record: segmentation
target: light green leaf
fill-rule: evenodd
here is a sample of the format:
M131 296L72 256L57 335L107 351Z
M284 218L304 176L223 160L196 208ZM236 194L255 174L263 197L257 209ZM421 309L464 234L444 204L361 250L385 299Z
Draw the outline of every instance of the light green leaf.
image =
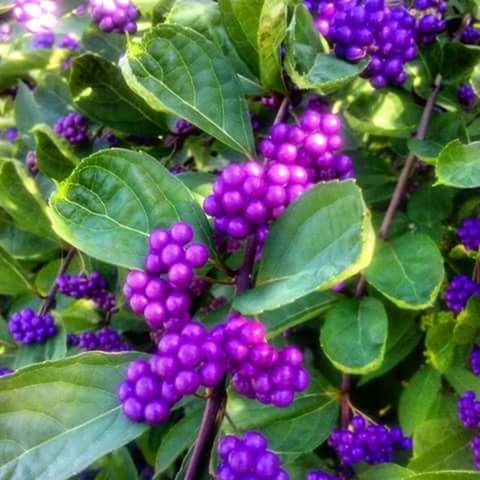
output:
M137 358L138 354L129 353L119 354L89 353L28 367L0 379L0 429L5 435L1 441L0 480L63 480L86 468L97 459L135 439L148 428L145 424L130 422L121 411L121 406L116 396L116 391L128 363Z
M144 153L118 149L109 149L98 152L83 160L66 180L59 185L57 190L51 197L51 217L54 228L58 235L87 254L106 262L130 268L143 268L143 259L147 250L147 237L154 228L167 226L179 220L187 221L194 227L196 240L202 241L212 248L209 225L204 214L185 185L153 158Z
M129 43L128 56L123 57L120 63L124 77L131 89L157 111L168 111L185 119L232 148L248 156L254 151L252 130L246 104L239 81L231 65L216 45L192 29L175 25L160 25L151 29L142 39L141 44Z
M363 472L359 473L359 480L402 480L413 477L416 473L398 465L390 463L386 464L376 465L368 468Z
M374 235L369 213L363 200L360 190L353 181L321 183L303 194L299 200L290 206L272 227L265 247L260 265L255 288L234 300L234 307L246 315L260 313L286 305L319 289L324 290L356 274L370 263L374 244Z
M91 54L85 54L75 58L70 78L70 86L73 98L78 108L91 118L102 124L119 131L136 135L157 135L166 129L166 115L153 110L144 99L134 94L129 88L117 66L100 56Z
M366 278L368 282L399 307L409 309L423 309L431 305L435 300L439 292L444 276L443 260L438 248L428 236L421 234L407 234L390 241L377 241L377 246L372 263L366 271Z
M453 366L445 373L445 376L452 387L454 388L458 395L462 395L464 393L468 390L472 390L480 397L480 378L478 377L470 371L464 368Z
M367 297L361 300L355 299L342 300L336 303L326 314L326 320L321 329L320 340L323 351L336 368L345 373L354 374L364 374L375 370L381 365L385 353L388 325L388 319L383 304L375 298Z
M294 403L288 408L280 409L270 405L266 406L255 400L251 400L230 391L228 395L227 410L235 425L243 431L254 429L263 432L269 439L269 448L280 454L284 461L290 461L297 456L303 453L312 451L326 439L335 425L338 413L338 402L336 394L323 378L315 375L307 392L297 395ZM224 422L224 428L228 431L232 430L229 424Z
M437 183L458 188L474 188L480 186L480 142L475 142L465 145L460 142L460 140L456 139L449 143L440 153L437 159L436 168Z
M447 322L443 323L439 323L432 326L428 329L425 341L426 351L426 355L430 362L439 372L444 373L452 364L454 360L455 350L456 346L454 342L454 322Z
M65 179L70 173L79 161L67 141L60 137L46 124L38 124L33 128L33 132L36 143L36 153L39 170L52 179L61 180Z
M27 172L24 166L16 160L0 159L0 206L8 213L21 228L40 236L55 240L56 238L52 230L47 214L47 206L41 195L36 182Z
M172 426L168 431L163 438L157 453L155 464L156 474L165 472L178 458L188 447L194 443L196 438L202 416L202 410L197 410L190 413Z
M475 295L468 300L465 308L458 314L454 328L453 335L453 341L457 344L473 344L477 337L480 327L480 298Z
M189 172L184 172L177 175L177 178L181 180L190 190L199 204L199 205L203 205L203 201L206 196L210 195L212 191L212 187L215 180L215 176L209 173L188 171Z
M429 412L438 396L441 385L441 377L439 373L430 367L425 367L417 372L410 381L400 397L399 410L399 418L400 424L406 435L411 435L428 417Z

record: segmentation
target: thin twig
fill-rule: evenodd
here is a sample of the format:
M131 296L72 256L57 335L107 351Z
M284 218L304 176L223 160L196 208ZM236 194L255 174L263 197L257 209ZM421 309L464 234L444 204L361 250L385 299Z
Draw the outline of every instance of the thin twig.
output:
M238 428L226 410L224 413L224 416L227 421L230 425L235 434L239 435L239 430Z
M285 96L282 101L275 117L273 124L276 124L282 121L284 117L289 104L289 97Z
M235 281L232 279L225 280L213 278L211 277L201 276L197 276L199 277L195 277L199 280L204 281L210 284L235 285Z
M44 315L49 312L55 303L55 297L58 290L57 278L62 275L67 271L69 265L74 257L76 253L76 248L71 247L68 251L62 262L61 266L52 284L48 293L38 311L38 315Z
M454 40L459 41L466 28L468 27L471 21L471 15L467 13L462 19L462 21L460 27L456 32L453 38Z
M226 265L216 260L209 260L209 263L215 268L226 274L227 276L234 277L235 275L235 271L230 268Z
M349 424L350 418L350 403L349 392L351 384L351 377L347 374L342 374L341 395L341 429L347 429Z

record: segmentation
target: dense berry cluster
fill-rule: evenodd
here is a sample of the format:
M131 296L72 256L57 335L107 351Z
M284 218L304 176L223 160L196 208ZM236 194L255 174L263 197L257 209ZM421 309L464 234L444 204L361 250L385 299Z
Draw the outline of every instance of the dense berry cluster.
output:
M194 270L203 267L208 259L208 249L204 244L192 242L193 236L193 231L190 225L182 221L173 225L169 230L159 229L152 232L149 238L149 251L145 259L145 272L139 271L131 271L127 276L123 292L132 310L136 313L144 316L149 326L153 329L181 327L190 321L189 311L191 300L189 290L194 278Z
M79 114L74 112L72 112L61 118L55 123L54 128L55 132L66 139L71 145L78 145L88 141L88 127L86 118Z
M472 451L474 458L474 464L477 469L480 470L480 435L475 435L470 442L470 447Z
M48 338L55 335L58 331L53 318L50 314L44 315L37 315L32 308L26 308L13 314L9 322L9 330L12 337L16 342L27 344L38 343L42 343Z
M458 399L457 404L457 409L458 417L461 423L467 428L480 428L480 401L476 399L476 394L472 391L467 391Z
M426 44L433 43L436 39L437 35L443 32L446 27L445 15L448 8L447 2L443 0L415 0L414 5L415 13L418 19L416 30L417 30L417 42L420 44Z
M47 49L52 48L55 42L55 36L53 32L49 31L41 32L35 34L32 38L32 47L35 49Z
M462 33L460 39L462 43L475 45L480 43L480 29L475 26L476 21L472 20L471 24L466 27Z
M0 368L0 377L8 375L14 372L13 371L13 370L7 367L4 367Z
M468 250L478 250L480 246L480 218L466 218L462 223L458 229L457 234L460 240L464 247Z
M265 327L261 322L248 319L238 314L231 314L225 325L217 326L214 333L223 339L223 346L228 364L229 370L232 374L232 384L237 392L249 398L256 399L264 404L272 404L277 407L281 408L289 406L294 400L295 393L305 391L309 384L309 373L302 367L303 361L303 353L295 347L289 346L279 349L268 343L265 337L266 333Z
M475 92L473 88L470 84L464 84L459 86L457 90L457 94L458 100L461 105L465 107L472 107L476 103L477 97Z
M208 333L203 325L196 322L190 322L178 333L166 333L158 343L158 353L151 357L150 362L142 361L135 361L128 367L126 379L119 388L119 397L123 405L123 410L126 416L134 421L146 421L150 423L160 423L167 419L171 406L183 396L193 394L201 387L214 387L221 382L226 372L226 363L219 339L213 334Z
M444 293L444 298L448 308L455 313L459 313L465 306L470 297L474 295L480 295L480 285L465 275L460 275L453 278Z
M310 471L307 475L306 480L341 480L340 477L332 475L328 473L321 471Z
M77 299L84 298L93 300L100 309L107 312L116 310L116 303L115 296L107 290L107 282L98 272L94 272L89 275L84 274L76 275L63 274L59 276L56 281L58 291L63 294Z
M225 436L221 438L217 449L220 463L217 468L216 475L217 480L289 480L289 474L282 468L280 458L273 452L268 449L268 440L261 433L250 431L243 434L241 437L230 435Z
M315 18L315 24L318 31L324 36L328 37L330 30L332 24L337 10L337 4L340 3L339 0L316 1L310 0L305 0L305 4Z
M480 376L480 346L478 345L474 345L470 357L470 366L472 371L475 375Z
M51 30L57 24L57 6L55 0L16 0L13 10L13 16L17 22L21 23L28 31L34 33Z
M139 17L139 12L131 0L90 0L90 8L92 21L97 24L102 31L106 32L127 33L132 34L136 32L137 28L137 20Z
M73 346L77 346L84 351L90 351L94 350L110 352L128 351L132 349L129 343L124 341L121 337L118 331L108 327L106 327L96 332L90 331L81 332L79 335L73 334L68 334L68 343Z
M329 440L329 445L335 449L342 463L348 466L363 462L370 464L375 464L392 462L395 449L401 449L410 450L412 447L412 441L410 437L406 437L399 427L388 428L383 425L368 424L362 416L355 416L352 420L349 430L337 430L332 433Z

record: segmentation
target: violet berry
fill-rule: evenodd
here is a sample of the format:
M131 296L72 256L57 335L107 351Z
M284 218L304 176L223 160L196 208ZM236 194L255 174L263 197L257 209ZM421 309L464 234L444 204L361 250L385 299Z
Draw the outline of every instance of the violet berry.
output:
M90 9L92 21L98 25L101 30L105 32L126 33L132 34L136 32L137 28L137 21L139 17L139 11L130 0L90 0Z
M71 145L78 145L84 143L88 140L88 126L85 117L75 112L71 112L58 120L54 126L55 132L67 140Z
M457 234L461 242L466 249L475 251L479 249L480 245L480 218L466 218L462 223L458 229Z
M470 84L463 84L458 87L457 92L458 100L461 105L467 108L471 107L475 104L477 100L477 96L473 88Z
M470 297L474 295L480 295L480 285L475 282L465 275L460 275L453 278L444 293L444 299L447 305L448 309L458 314L465 306Z
M470 357L470 366L472 371L475 375L480 376L480 346L478 345L474 345Z
M14 340L20 343L26 344L39 343L43 343L50 337L56 335L57 329L53 318L50 314L42 315L38 315L30 308L26 308L13 314L10 319L8 327L11 335Z
M457 404L457 411L458 417L461 423L467 428L480 428L480 401L477 400L475 392L471 391L467 391L458 399Z
M13 16L17 22L21 23L29 32L35 33L49 31L53 29L57 22L57 6L55 0L16 0L13 9Z

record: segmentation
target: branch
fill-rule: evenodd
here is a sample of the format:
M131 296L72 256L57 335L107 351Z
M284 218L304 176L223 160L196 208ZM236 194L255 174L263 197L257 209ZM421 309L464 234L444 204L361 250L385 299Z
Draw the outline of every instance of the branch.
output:
M289 104L289 97L285 96L282 101L281 103L278 111L273 122L274 125L282 121Z
M62 265L53 282L48 293L38 311L38 315L44 315L49 312L55 303L55 299L58 289L57 278L62 275L66 272L72 260L76 253L76 249L72 246L68 251L62 262Z
M184 480L198 480L200 477L200 469L202 462L207 456L205 452L211 445L216 427L221 421L224 414L226 400L225 379L218 387L209 392L210 396L206 403L200 427L185 475ZM250 288L251 274L255 258L256 248L256 242L253 234L247 242L245 249L243 264L238 273L236 283L236 294L237 296Z

